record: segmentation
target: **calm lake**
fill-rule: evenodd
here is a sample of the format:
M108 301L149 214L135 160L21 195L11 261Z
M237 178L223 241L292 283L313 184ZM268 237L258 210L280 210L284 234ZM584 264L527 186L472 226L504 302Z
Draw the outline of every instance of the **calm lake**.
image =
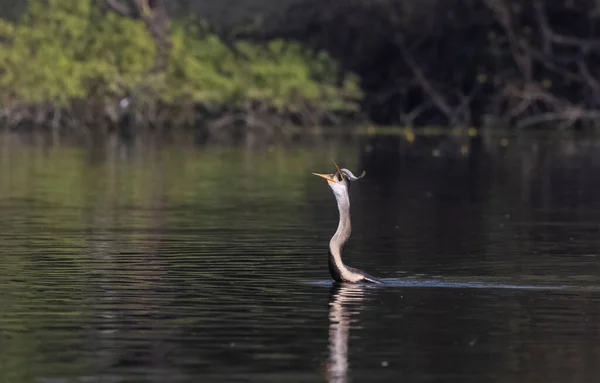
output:
M600 140L592 138L497 135L491 137L365 137L338 144L278 146L257 150L145 139L132 143L111 139L85 145L46 142L38 137L0 135L0 382L9 382L471 382L596 382L600 373ZM327 244L337 225L338 212L329 186L310 172L333 173L332 158L358 174L366 168L367 176L351 185L353 234L344 249L344 261L388 282L382 286L333 285L327 267Z

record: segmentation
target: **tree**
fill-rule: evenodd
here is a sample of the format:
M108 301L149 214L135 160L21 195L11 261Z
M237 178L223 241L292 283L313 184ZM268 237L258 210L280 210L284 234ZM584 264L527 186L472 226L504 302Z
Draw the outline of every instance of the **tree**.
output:
M100 0L111 10L127 17L141 19L154 40L156 50L154 62L151 72L161 72L166 70L172 45L169 38L170 22L166 9L164 0Z

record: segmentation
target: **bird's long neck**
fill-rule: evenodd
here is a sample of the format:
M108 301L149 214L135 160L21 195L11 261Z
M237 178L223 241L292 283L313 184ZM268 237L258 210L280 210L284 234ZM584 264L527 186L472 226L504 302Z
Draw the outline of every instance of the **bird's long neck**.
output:
M338 227L329 244L330 250L330 266L336 267L338 273L345 271L346 268L342 260L342 249L344 244L350 236L351 232L350 205L349 197L347 193L339 194L335 193L339 212L339 222Z

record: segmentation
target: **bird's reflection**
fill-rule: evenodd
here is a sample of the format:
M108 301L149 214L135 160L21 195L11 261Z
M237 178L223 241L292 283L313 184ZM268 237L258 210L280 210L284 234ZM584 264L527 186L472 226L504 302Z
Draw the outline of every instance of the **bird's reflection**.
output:
M340 383L347 382L348 360L348 344L350 328L353 321L352 317L358 315L362 308L362 304L365 294L365 287L360 285L339 284L335 284L331 290L329 305L329 359L327 365L326 375L328 382L333 382Z

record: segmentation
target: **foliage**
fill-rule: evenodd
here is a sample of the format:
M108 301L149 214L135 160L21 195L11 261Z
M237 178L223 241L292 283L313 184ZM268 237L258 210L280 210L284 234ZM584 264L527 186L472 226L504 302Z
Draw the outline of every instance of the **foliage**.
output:
M120 17L110 13L100 18L99 11L93 8L90 0L49 0L32 2L20 22L13 26L4 21L1 31L5 43L0 46L0 87L3 101L12 103L39 104L48 103L63 108L76 99L84 99L97 93L99 85L104 93L118 93L140 81L152 62L153 52L153 42L140 22Z
M288 108L295 109L300 107L302 101L309 101L329 109L342 109L356 105L345 102L339 95L344 95L351 98L361 98L356 77L348 77L342 87L342 92L333 82L337 75L337 67L325 52L320 52L309 59L310 52L298 43L274 40L262 46L243 41L237 42L234 50L229 49L217 36L207 33L200 38L191 37L183 27L177 27L173 35L174 48L167 81L167 91L164 96L166 100L173 101L179 98L205 103L219 102L231 103L237 106L245 106L251 100L264 100L277 109Z
M348 76L337 86L338 69L334 61L324 52L312 52L298 43L276 40L261 45L241 41L229 46L215 35L183 21L175 24L171 32L171 57L166 73L150 74L155 52L155 43L142 22L100 10L91 0L34 0L19 21L14 24L0 20L0 108L5 109L42 105L69 110L77 102L106 108L117 103L120 98L130 95L138 96L138 104L175 106L200 104L206 107L220 107L246 109L257 103L275 111L301 111L308 105L320 110L341 109L356 109L356 101L362 97L356 76Z

